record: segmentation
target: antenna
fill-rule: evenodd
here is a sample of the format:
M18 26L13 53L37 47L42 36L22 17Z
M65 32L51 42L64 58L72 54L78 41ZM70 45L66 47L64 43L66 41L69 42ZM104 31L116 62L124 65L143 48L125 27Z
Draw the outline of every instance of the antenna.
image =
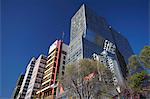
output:
M64 38L65 33L63 31L62 33L62 41Z

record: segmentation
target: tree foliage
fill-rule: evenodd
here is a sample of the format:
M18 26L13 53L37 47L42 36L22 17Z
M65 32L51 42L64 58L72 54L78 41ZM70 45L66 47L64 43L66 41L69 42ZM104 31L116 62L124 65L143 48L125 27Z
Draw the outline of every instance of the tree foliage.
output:
M110 70L109 70L104 66L98 62L93 60L88 59L85 59L81 60L77 63L72 64L67 66L66 71L64 77L61 82L62 82L64 87L67 92L67 95L73 96L74 95L78 97L80 99L97 99L99 96L104 95L108 97L108 96L112 96L111 93L108 92L114 88L111 78L112 80L112 74Z
M144 76L148 74L144 71L143 71L139 73L137 73L131 76L129 81L129 85L131 88L132 89L133 89L135 93L142 93L143 91L142 87L143 89L143 86L142 85L146 79L145 77L147 76Z
M132 55L129 59L129 65L128 63L129 69L136 70L140 67L143 66L147 68L150 68L150 46L145 46L144 49L143 48L139 56L137 55Z
M140 60L139 62L139 57L136 55L132 55L129 59L129 69L136 71L141 65Z
M129 58L129 62L128 66L129 68L130 74L128 78L128 84L130 88L131 88L134 93L143 93L144 89L143 91L143 86L144 82L148 81L150 77L148 76L148 72L146 70L150 68L150 46L146 46L141 52L139 56L138 55L134 55Z
M140 56L141 61L143 62L145 67L150 68L150 46L145 46L143 50L141 51Z

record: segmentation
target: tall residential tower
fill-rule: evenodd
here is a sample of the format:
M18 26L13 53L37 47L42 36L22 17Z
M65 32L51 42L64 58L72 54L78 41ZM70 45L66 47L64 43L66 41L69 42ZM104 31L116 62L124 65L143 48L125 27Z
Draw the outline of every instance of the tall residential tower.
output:
M43 77L46 64L47 58L45 55L40 55L36 61L35 64L31 78L30 83L29 83L25 98L26 99L34 99L36 95L36 90L37 92L40 88L42 83L42 79Z
M21 74L18 79L16 86L14 90L12 98L15 99L16 99L19 93L24 77L24 74Z
M17 99L24 99L28 88L29 83L31 79L32 73L35 65L36 59L33 57L29 63L26 69L25 75L20 89L19 93L17 97Z
M47 99L55 99L57 93L58 83L58 78L60 75L64 75L65 66L66 62L66 58L68 47L66 44L64 44L62 40L57 40L50 46L48 55L47 60L46 69L45 67L44 75L41 88L39 91L37 91L38 98Z

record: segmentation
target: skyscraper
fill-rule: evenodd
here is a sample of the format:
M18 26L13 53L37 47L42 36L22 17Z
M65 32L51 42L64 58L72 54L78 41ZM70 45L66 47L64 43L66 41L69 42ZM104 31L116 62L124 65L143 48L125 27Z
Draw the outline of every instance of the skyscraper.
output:
M17 83L12 96L13 99L16 99L19 93L24 77L24 74L21 74L18 79Z
M29 83L31 79L32 74L34 66L35 66L36 59L33 57L29 63L26 69L25 75L20 89L19 93L17 97L17 99L24 99L28 88Z
M123 77L125 80L127 73L127 69L126 65L128 64L128 59L133 53L131 48L126 38L112 28L106 21L103 17L99 16L93 11L83 4L80 8L71 19L71 23L70 38L69 51L67 64L70 64L80 59L87 58L92 58L92 56L94 53L99 54L104 50L109 50L109 51L108 55L111 56L116 59L119 65L119 71L121 71L120 77Z
M38 92L37 90L37 96L38 98L47 99L51 99L55 98L56 94L57 94L58 78L60 75L64 75L65 66L66 62L67 51L68 49L68 45L64 44L62 40L57 40L50 46L48 55L47 60L46 69L45 67L44 75L41 88Z
M43 55L40 55L36 61L35 64L31 78L30 83L29 83L25 98L26 99L31 99L35 98L36 92L36 91L40 89L42 83L42 79L44 74L45 67L46 65L47 57Z

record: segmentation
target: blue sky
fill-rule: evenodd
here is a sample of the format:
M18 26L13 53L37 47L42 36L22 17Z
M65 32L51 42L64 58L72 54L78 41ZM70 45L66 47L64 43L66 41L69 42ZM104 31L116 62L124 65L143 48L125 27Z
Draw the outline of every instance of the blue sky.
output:
M2 35L1 44L2 44L1 48L2 52L0 56L2 61L1 68L1 74L2 80L0 80L1 88L0 93L2 93L2 97L10 98L10 97L15 86L17 80L20 73L24 72L27 65L32 56L38 57L42 53L47 55L48 51L48 48L52 42L56 40L61 38L61 32L65 32L64 42L69 43L70 20L74 13L78 10L82 3L86 4L91 8L99 15L105 17L108 23L113 26L116 30L125 36L129 41L135 53L138 54L142 48L146 45L150 45L148 29L148 0L2 0L1 6L2 10L1 14L2 22L2 28L1 37Z

